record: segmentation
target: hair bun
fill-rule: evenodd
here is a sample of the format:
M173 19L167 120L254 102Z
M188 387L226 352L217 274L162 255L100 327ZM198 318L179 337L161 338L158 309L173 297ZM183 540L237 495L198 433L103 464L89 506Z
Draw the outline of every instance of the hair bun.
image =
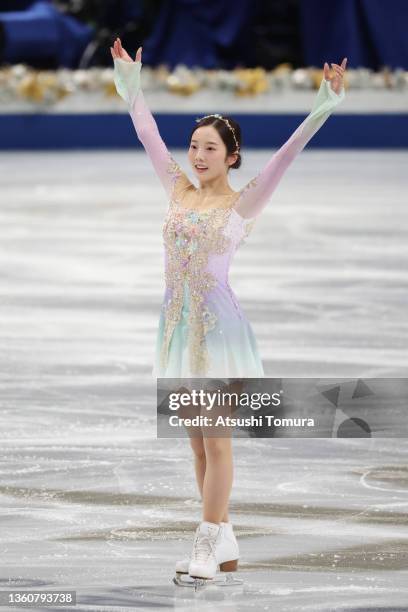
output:
M240 168L242 160L240 152L239 154L238 152L236 161L229 168L236 169Z

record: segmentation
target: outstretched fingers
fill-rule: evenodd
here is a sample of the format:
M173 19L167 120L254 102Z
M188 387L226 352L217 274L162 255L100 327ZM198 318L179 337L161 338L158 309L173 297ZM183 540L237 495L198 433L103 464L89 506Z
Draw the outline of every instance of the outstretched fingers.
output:
M114 42L112 47L110 47L111 54L114 59L120 58L121 59L130 62L137 61L135 62L141 61L142 53L142 47L139 47L136 54L135 60L132 59L127 52L122 46L120 39L117 37Z
M343 76L343 75L345 71L347 62L347 58L344 58L342 62L341 66L335 63L331 63L332 68L336 71L339 76Z
M343 78L344 72L340 68L335 65L332 64L332 68L339 78Z

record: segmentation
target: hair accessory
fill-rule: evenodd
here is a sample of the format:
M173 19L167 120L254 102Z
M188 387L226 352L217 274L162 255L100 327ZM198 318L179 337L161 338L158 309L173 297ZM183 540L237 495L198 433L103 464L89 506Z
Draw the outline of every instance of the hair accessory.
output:
M197 124L198 123L205 119L213 117L220 120L224 121L224 122L231 131L235 142L236 148L236 153L240 152L239 151L239 145L236 136L234 128L233 128L228 119L224 118L222 115L218 114L210 114L196 119Z

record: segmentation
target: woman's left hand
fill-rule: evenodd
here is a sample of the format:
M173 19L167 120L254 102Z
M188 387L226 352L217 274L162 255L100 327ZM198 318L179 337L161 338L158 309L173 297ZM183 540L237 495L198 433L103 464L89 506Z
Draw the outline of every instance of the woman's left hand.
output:
M346 70L347 58L344 58L340 67L338 64L331 63L332 68L334 72L334 74L331 78L329 66L327 62L324 63L324 76L325 80L330 81L331 87L336 94L339 94L343 86L343 78Z

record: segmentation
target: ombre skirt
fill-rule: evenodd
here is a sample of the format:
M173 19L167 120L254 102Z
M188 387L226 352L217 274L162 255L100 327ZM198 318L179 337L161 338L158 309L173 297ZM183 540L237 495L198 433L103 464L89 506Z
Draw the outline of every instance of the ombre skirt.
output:
M174 329L168 349L167 362L165 368L161 363L161 357L165 327L165 313L163 308L160 315L156 346L153 376L157 378L166 378L189 379L193 385L194 379L207 378L228 381L229 379L252 378L264 378L264 371L257 344L253 331L230 287L226 285L218 285L206 298L206 305L211 313L215 315L216 319L214 327L205 333L205 341L208 367L202 374L191 371L190 349L188 340L189 324L189 292L186 283L184 289L184 296L180 319ZM190 386L187 379L185 386Z

